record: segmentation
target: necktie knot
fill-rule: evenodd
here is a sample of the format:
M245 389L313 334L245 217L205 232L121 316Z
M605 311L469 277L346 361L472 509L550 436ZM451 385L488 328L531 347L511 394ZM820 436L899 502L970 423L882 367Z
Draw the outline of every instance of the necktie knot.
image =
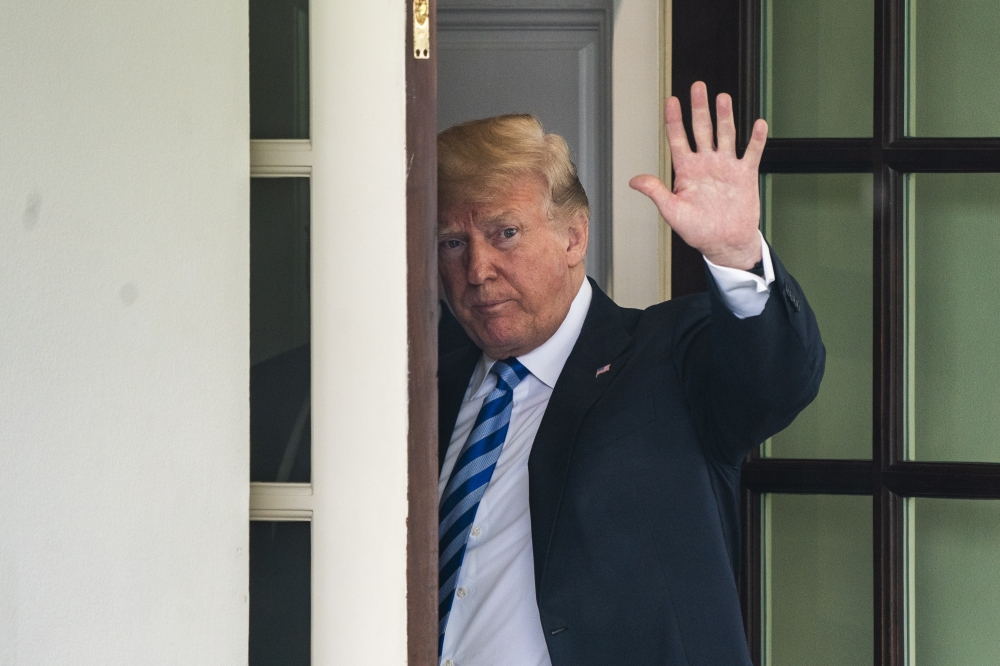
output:
M530 372L514 357L510 357L506 359L496 361L492 366L491 371L498 376L498 388L505 390L513 390Z

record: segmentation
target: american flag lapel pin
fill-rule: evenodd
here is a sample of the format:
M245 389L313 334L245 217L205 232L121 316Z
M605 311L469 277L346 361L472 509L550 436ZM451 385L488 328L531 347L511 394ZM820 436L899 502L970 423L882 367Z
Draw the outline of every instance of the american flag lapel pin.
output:
M610 364L608 364L596 370L595 378L603 373L608 372L610 369Z

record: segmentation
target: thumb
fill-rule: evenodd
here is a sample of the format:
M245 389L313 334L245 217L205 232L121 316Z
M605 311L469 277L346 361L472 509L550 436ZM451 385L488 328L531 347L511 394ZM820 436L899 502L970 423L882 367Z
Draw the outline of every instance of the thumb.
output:
M673 208L673 203L674 193L658 178L649 174L637 175L629 181L629 186L650 198L657 207L666 220L668 211Z

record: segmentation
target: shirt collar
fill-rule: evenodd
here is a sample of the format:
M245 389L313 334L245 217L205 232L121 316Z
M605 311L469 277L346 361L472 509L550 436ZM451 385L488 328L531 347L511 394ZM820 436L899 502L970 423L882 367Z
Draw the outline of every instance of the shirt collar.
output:
M579 337L592 300L593 291L588 279L585 278L573 301L565 318L555 333L539 347L517 358L537 379L550 388L554 387L569 356ZM479 360L470 383L473 399L486 392L484 384L496 359L492 359L484 353Z

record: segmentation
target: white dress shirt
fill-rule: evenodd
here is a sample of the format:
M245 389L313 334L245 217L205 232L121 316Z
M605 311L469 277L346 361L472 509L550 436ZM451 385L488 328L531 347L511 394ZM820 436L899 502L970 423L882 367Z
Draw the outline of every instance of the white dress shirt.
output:
M555 384L579 336L592 299L592 286L584 280L561 326L551 338L534 350L517 358L531 373L514 388L512 413L507 436L493 474L473 522L447 627L440 662L441 666L551 666L536 601L528 487L528 461L531 448ZM717 266L705 259L731 311L739 318L755 316L764 310L774 276L768 249L762 238L765 278L743 271ZM473 372L459 412L439 480L439 499L486 396L496 387L496 376L489 372L496 360L483 355Z

